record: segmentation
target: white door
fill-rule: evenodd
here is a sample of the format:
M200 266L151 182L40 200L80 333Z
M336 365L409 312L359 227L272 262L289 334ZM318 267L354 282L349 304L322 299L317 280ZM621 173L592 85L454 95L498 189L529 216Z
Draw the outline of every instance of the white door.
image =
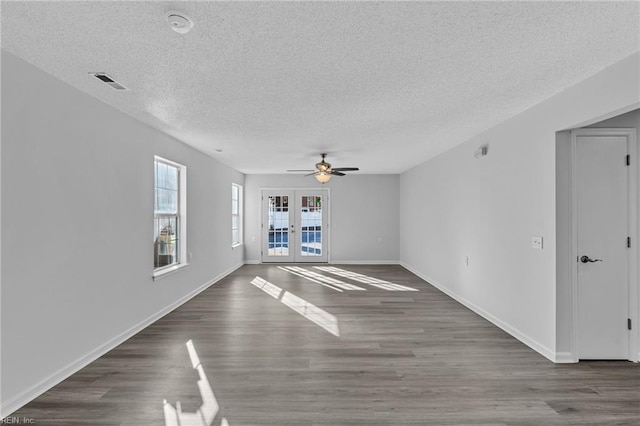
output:
M282 263L299 262L314 262L323 263L328 261L328 198L326 190L262 190L262 262L278 262Z
M626 163L630 143L626 136L609 136L582 134L574 132L576 163L575 183L577 232L577 347L578 359L629 359L629 334L627 320L629 316L629 251L626 241L630 234L629 215L629 168Z

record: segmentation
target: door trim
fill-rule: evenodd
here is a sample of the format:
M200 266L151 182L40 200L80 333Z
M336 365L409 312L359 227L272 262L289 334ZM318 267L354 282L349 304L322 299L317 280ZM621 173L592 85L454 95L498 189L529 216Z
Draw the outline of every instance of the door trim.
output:
M633 325L631 331L629 331L628 360L640 363L639 343L640 315L640 290L638 281L639 273L638 245L640 242L638 228L638 163L640 159L637 147L637 137L635 128L585 128L571 131L571 253L570 260L573 265L571 269L571 348L574 363L579 361L579 355L577 351L578 327L578 240L577 217L577 137L582 136L627 136L631 161L628 176L628 184L629 232L632 243L628 253L629 258L628 291L628 313Z
M326 191L326 204L328 205L327 214L326 232L327 242L327 261L320 262L323 264L331 264L331 235L330 237L331 229L331 214L330 187L324 187L320 188L316 187L260 187L258 193L258 203L260 207L260 212L258 224L258 228L260 231L260 258L257 264L273 264L278 262L264 262L262 253L263 249L263 242L264 234L262 226L264 217L264 205L262 197L264 191L291 191L295 193L297 191L317 191L319 190Z

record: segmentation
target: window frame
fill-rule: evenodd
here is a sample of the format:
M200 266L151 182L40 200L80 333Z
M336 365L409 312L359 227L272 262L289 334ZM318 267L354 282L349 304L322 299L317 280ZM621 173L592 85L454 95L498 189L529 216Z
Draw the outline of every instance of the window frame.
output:
M236 183L232 183L231 212L231 244L233 248L243 245L243 189L242 185ZM234 241L234 232L237 230L234 227L234 218L237 217L237 228L238 236L237 241ZM237 190L237 200L233 198L235 197L234 191ZM237 213L234 213L234 207L238 207L236 209ZM235 202L237 202L237 206L233 206Z
M155 265L155 259L156 251L154 238L154 263L152 276L154 280L173 272L188 266L187 249L187 166L168 159L155 155L154 157L153 178L153 186L154 190L153 201L153 226L156 227L156 219L159 217L176 217L177 223L176 239L177 241L177 262L157 267ZM177 198L177 213L157 213L156 208L157 198L156 191L158 187L156 172L156 163L162 163L168 165L177 169L177 189L178 193Z

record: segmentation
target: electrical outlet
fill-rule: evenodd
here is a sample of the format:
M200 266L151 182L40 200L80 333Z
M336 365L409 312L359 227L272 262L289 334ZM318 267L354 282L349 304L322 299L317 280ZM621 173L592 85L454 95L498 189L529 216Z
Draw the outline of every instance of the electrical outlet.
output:
M533 236L532 239L532 248L537 249L542 249L543 247L543 237L539 236Z
M469 257L467 256L465 256L465 266L467 266L468 268L469 264Z

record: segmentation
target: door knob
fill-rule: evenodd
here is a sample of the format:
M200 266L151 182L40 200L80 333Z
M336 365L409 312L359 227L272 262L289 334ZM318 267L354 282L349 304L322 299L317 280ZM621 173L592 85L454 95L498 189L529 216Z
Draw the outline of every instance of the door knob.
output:
M589 263L598 262L602 262L602 260L600 259L590 259L588 256L584 255L580 257L580 261L583 263Z

